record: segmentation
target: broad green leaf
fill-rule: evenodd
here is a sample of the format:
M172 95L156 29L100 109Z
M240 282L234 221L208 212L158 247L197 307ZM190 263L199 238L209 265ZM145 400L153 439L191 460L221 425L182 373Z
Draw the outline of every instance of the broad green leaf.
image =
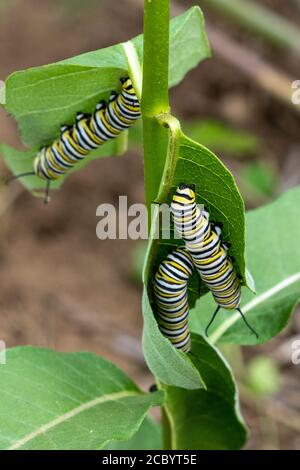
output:
M130 270L130 276L132 280L136 283L140 284L142 279L142 275L145 258L146 253L147 249L147 242L143 240L135 244L133 249Z
M50 144L58 135L61 124L73 124L77 111L92 112L99 101L103 99L107 100L112 90L118 90L120 86L119 78L129 73L134 83L139 97L141 90L141 64L143 52L143 36L140 35L127 43L115 45L101 50L90 52L59 62L14 73L6 79L6 110L16 118L24 143L33 150L22 154L6 147L2 148L8 166L15 174L21 171L28 172L32 167L32 161L39 147ZM194 7L183 14L171 20L170 35L170 86L176 85L190 69L194 67L202 60L210 56L210 52L204 26L204 19L201 11L198 7ZM120 139L107 143L93 153L85 160L84 165L93 158L121 154L126 150L126 133ZM21 182L29 189L38 189L46 185L37 178L22 178ZM63 181L61 177L52 187L59 187ZM13 162L9 161L12 154ZM77 165L75 171L81 166ZM3 104L4 97L0 100Z
M226 152L238 158L242 158L246 156L258 154L261 149L261 142L257 136L247 131L231 127L221 121L208 119L206 120L199 120L185 122L182 126L186 134L192 139L211 149L213 152Z
M235 259L237 271L242 275L246 284L244 252L244 209L243 202L231 174L214 154L204 147L188 138L182 133L176 119L168 116L166 122L170 129L170 142L166 165L166 170L158 197L158 201L170 203L177 186L181 182L196 185L197 202L204 204L208 209L213 220L223 223L222 233L224 241L231 244L230 253ZM149 241L143 279L146 288L143 302L144 322L143 345L147 363L153 374L166 384L187 388L196 388L200 386L199 379L191 365L189 357L174 349L159 331L155 317L157 313L152 293L154 275L159 265L166 257L182 240L168 239L161 239L165 232L161 231L159 240L153 239ZM198 297L207 291L205 285L200 284L199 274L195 272L189 284L189 306L193 307Z
M141 35L126 43L115 45L101 50L90 52L53 64L37 67L14 73L6 79L6 110L16 118L24 143L36 151L31 154L24 154L24 158L30 161L39 147L50 144L58 135L61 124L73 124L77 111L91 113L99 101L103 99L107 100L112 90L119 90L120 86L119 78L129 73L136 87L137 93L140 97L141 79L141 63L143 52L143 36ZM210 52L204 28L204 19L201 11L198 7L194 7L171 21L170 34L170 86L177 84L191 68L195 67L199 62L209 56ZM100 151L95 152L94 156L113 155L117 154L118 144L107 143ZM27 187L37 187L35 180L31 180L31 184L27 183Z
M202 379L197 369L193 364L188 355L183 353L172 346L168 339L163 336L160 331L152 310L149 301L146 291L144 291L143 298L143 312L144 318L143 341L143 348L146 361L149 368L156 377L165 384L179 386L188 389L196 389L200 387L205 387Z
M265 342L278 334L287 324L291 314L300 300L300 272L299 261L300 257L299 226L300 187L296 187L286 193L274 202L263 207L247 213L247 224L246 251L248 263L252 274L255 280L257 293L256 297L244 288L241 306L249 321L257 331L259 335L259 340L248 330L237 312L227 311L221 311L212 326L210 339L214 342L218 340L241 344L252 344ZM191 324L194 332L202 333L216 305L209 294L197 302L196 308L191 312Z
M147 417L144 421L135 435L128 441L113 441L106 446L106 449L111 450L162 450L162 429L159 423L156 422L152 419Z
M205 382L207 390L185 390L175 387L166 387L166 401L164 407L169 423L171 449L200 450L240 449L244 444L247 436L246 429L239 410L236 386L230 368L219 352L215 349L203 338L197 335L193 335L192 350L191 356Z
M140 150L142 149L143 143L143 133L142 120L138 120L136 124L131 128L130 129L128 135L129 146L131 146Z
M232 175L215 154L203 146L181 134L179 141L178 157L174 177L171 188L170 197L172 196L178 185L181 181L188 183L192 183L196 185L196 195L198 204L204 204L207 208L210 214L210 220L223 224L222 229L222 238L224 242L230 244L229 254L234 257L236 268L246 282L245 275L245 266L244 251L245 245L244 234L245 230L244 209L243 201L234 180Z
M210 214L210 220L222 224L222 240L230 245L229 255L234 257L236 270L241 276L246 286L247 282L244 251L245 247L245 229L244 204L232 175L215 154L200 144L190 139L183 134L177 120L172 117L166 117L166 123L170 130L170 142L166 165L166 171L162 178L161 189L157 199L159 203L171 203L172 197L178 185L183 182L187 184L196 184L196 203L205 205ZM149 285L149 280L161 262L171 250L179 244L182 244L182 240L172 238L172 229L170 239L164 239L163 236L168 235L165 230L160 232L160 240L153 240L148 249L148 257L145 272L145 283ZM195 281L190 288L191 306L199 295L199 286ZM202 292L207 292L206 286L201 285Z
M49 449L53 450L66 449L100 449L113 439L118 440L129 440L136 433L143 422L150 407L160 405L163 399L162 393L158 392L145 394L119 369L111 363L95 355L88 353L58 353L50 350L27 347L18 347L7 351L7 364L0 366L1 396L0 410L1 422L0 449Z
M189 70L197 66L202 61L210 57L211 53L209 44L205 29L205 25L204 16L201 10L198 6L194 6L179 16L170 21L170 47L169 70L169 85L173 86L181 82Z

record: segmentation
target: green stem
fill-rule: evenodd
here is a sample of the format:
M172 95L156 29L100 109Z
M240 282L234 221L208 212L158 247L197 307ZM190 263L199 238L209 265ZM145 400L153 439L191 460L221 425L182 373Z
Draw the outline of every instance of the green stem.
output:
M144 36L143 79L143 95L142 106L143 114L152 117L158 114L169 111L168 76L169 54L169 0L144 0Z
M141 104L143 121L144 165L145 194L150 222L151 214L151 203L155 200L160 188L166 160L168 152L169 138L169 130L157 120L156 116L169 112L170 108L169 104L168 81L169 57L169 18L170 10L169 0L144 0L144 45L143 68L142 100ZM164 438L164 444L166 449L170 449L171 434L168 420L164 409L162 409L162 422Z
M171 435L170 424L164 407L161 407L161 420L163 431L163 449L166 450L172 450Z
M164 166L156 193L155 200L158 204L166 203L174 177L174 174L178 157L178 144L181 131L180 122L175 117L168 113L163 113L155 117L154 120L159 125L162 130L167 130L168 140L166 150ZM145 259L146 261L144 265L143 276L143 282L145 283L147 279L151 276L151 268L153 264L153 260L156 259L158 247L158 240L154 238L156 230L157 221L159 214L157 211L155 216L153 213L152 227L149 232L149 243ZM156 210L159 208L156 205Z
M155 200L159 187L164 167L168 143L168 131L157 122L155 116L160 114L169 112L168 79L169 53L169 0L144 0L144 46L143 69L142 109L143 119L144 161L145 192L148 211L150 208L151 202Z
M251 31L260 35L280 47L289 49L299 54L300 52L300 34L299 29L290 22L264 6L250 0L202 0L201 4L207 4L207 7L215 10L223 15L247 28Z

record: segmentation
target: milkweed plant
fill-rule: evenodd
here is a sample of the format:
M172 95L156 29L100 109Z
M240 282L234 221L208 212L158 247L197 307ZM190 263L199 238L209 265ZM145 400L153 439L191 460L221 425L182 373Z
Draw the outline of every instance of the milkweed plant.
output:
M159 329L155 304L153 300L153 279L159 265L182 242L175 237L162 242L162 237L153 237L150 231L143 275L142 309L144 322L142 339L144 355L156 386L149 391L142 390L122 370L103 358L87 352L63 353L27 346L6 350L6 364L0 364L1 395L0 408L1 422L0 449L240 449L246 444L248 431L240 411L237 386L230 366L221 352L225 342L234 345L252 345L264 343L279 333L286 325L300 297L298 213L295 209L300 203L300 187L293 188L268 205L245 214L244 203L231 173L214 153L183 133L179 120L171 113L168 90L182 81L188 72L211 55L201 8L196 6L170 21L169 0L144 0L144 33L126 42L51 64L16 72L7 78L0 94L1 104L17 121L23 141L30 150L21 152L2 143L0 150L7 165L14 175L32 172L34 158L41 147L53 143L61 124L72 125L77 112L93 113L97 102L108 99L110 90L120 90L120 78L129 76L141 106L143 133L145 200L149 210L152 203L170 204L177 187L182 182L195 185L197 203L205 205L212 220L222 223L222 239L226 244L242 286L241 308L245 316L259 334L258 338L247 328L238 312L221 309L207 338L204 333L215 306L214 299L195 272L188 283L189 323L191 334L191 351L187 354L175 348ZM109 140L76 166L76 171L92 159L124 154L127 147L127 132L122 132L117 138ZM21 180L29 191L44 189L45 181L34 174ZM154 407L161 407L161 422L157 423L148 413ZM54 181L52 187L58 188L64 179L64 175Z

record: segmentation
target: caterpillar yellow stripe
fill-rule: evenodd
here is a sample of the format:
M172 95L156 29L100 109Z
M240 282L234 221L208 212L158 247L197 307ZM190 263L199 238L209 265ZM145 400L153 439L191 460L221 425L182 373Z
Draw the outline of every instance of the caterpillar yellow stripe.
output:
M158 313L158 325L163 335L169 339L176 348L186 353L190 351L191 345L190 334L188 324L188 318L189 310L187 289L189 280L194 270L193 260L187 250L183 247L179 247L168 255L166 259L160 265L155 275L154 282L154 295Z
M111 139L116 137L122 132L130 127L137 120L140 115L140 105L132 84L130 79L126 77L121 79L122 86L120 94L112 92L108 105L103 100L97 105L95 111L92 115L80 113L77 114L76 122L72 127L62 126L60 137L49 146L40 150L34 161L34 173L42 179L53 181L69 171L78 162L85 158L90 152Z
M217 304L217 308L210 322L206 329L206 334L220 308L231 310L234 309L238 310L246 324L253 333L258 336L254 329L248 323L240 308L241 296L241 284L233 265L232 261L228 255L228 249L222 241L221 234L221 228L209 222L209 214L206 210L202 210L197 206L196 201L195 189L193 185L180 184L173 197L171 205L171 210L175 227L185 242L185 247L192 259L193 263L199 274L202 280L210 290Z
M61 126L61 135L50 145L42 148L37 154L33 163L33 171L24 173L8 178L7 183L14 179L27 176L35 175L47 182L46 187L45 202L48 202L48 196L50 183L65 174L80 161L85 158L91 151L96 149L109 140L115 138L126 129L133 125L140 115L140 104L135 92L131 81L128 77L120 78L121 84L121 93L112 92L108 103L101 101L96 107L95 111L91 114L78 113L74 125L70 126Z

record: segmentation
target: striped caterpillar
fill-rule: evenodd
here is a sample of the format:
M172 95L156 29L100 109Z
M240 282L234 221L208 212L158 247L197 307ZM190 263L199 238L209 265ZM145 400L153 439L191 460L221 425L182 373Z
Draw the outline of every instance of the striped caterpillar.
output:
M175 347L185 352L189 352L191 347L190 334L188 327L188 316L189 310L187 290L188 281L194 270L193 260L187 250L183 247L179 247L167 256L166 260L161 263L155 275L154 284L154 294L156 303L158 310L158 325L163 335L168 338Z
M8 180L31 175L35 175L47 182L45 197L45 202L48 202L48 195L50 187L50 182L55 180L65 174L92 151L111 139L116 138L119 134L133 125L140 115L140 105L132 84L130 78L126 77L120 79L122 85L120 93L112 92L108 103L101 101L96 107L95 111L91 114L78 113L74 124L70 126L61 125L61 133L59 138L55 140L52 144L41 149L36 156L33 163L33 171L14 176Z
M210 290L217 304L217 307L206 329L206 335L220 308L231 310L234 309L238 311L249 329L258 337L256 332L247 321L240 307L241 293L241 287L240 280L234 268L233 263L228 254L228 248L222 243L221 234L221 229L209 222L209 213L206 211L202 211L196 206L195 188L193 185L189 186L185 184L180 184L173 197L171 208L175 227L185 242L185 248L189 253L198 272L202 280Z

